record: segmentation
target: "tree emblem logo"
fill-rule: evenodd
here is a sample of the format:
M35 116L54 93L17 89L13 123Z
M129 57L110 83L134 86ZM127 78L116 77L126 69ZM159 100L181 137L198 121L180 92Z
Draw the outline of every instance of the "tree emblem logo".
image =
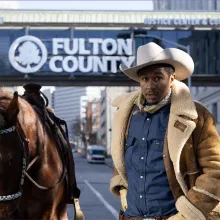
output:
M47 50L45 46L40 39L37 38L33 36L22 36L24 37L17 38L12 44L9 50L9 60L11 64L14 68L20 72L25 73L31 73L36 72L43 66L47 59Z

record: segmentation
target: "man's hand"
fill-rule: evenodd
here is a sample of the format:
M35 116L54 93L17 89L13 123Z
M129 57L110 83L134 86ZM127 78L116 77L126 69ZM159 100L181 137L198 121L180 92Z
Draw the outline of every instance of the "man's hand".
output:
M126 197L127 193L127 189L124 188L119 191L120 193L120 195L121 203L123 211L125 211L127 208L127 202Z
M186 220L184 216L183 216L179 213L175 214L177 215L172 216L169 218L167 219L170 220Z

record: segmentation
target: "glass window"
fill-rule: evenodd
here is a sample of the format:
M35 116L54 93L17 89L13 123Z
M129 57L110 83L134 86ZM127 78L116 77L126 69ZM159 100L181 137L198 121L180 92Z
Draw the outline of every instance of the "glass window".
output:
M50 39L51 40L53 38L70 38L70 30L69 28L63 29L59 29L55 30L53 29L49 30L45 29L38 29L30 28L29 31L29 35L30 35L40 38L42 40L46 39L46 40Z
M104 155L104 151L100 150L93 150L93 154L100 155Z
M92 107L92 112L96 112L97 110L97 104L93 104Z

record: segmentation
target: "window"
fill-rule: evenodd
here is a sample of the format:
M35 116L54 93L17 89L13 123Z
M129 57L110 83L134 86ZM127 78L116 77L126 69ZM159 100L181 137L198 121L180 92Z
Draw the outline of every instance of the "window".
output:
M92 112L96 112L97 110L97 104L93 104L92 107Z

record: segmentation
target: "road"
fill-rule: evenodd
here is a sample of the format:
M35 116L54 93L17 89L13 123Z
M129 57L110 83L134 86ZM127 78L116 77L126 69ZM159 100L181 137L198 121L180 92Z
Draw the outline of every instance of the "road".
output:
M76 153L74 153L75 164L76 170L76 176L79 187L81 191L80 202L81 208L87 220L118 220L118 213L120 209L120 199L111 194L109 190L109 185L113 170L105 164L91 164L87 163L86 159L81 157ZM68 214L69 220L73 220L74 218L73 209L72 205L69 205Z

